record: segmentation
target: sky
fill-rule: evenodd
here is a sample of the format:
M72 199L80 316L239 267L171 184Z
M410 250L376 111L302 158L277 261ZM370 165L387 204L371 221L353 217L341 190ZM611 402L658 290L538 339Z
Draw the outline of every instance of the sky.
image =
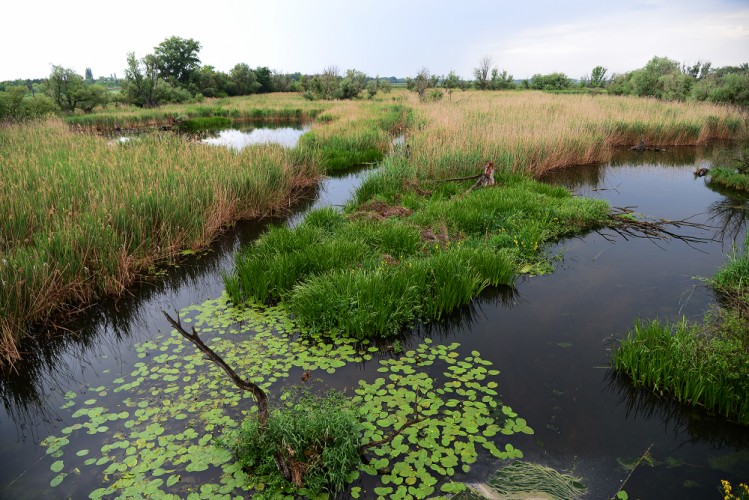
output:
M227 72L240 61L252 67L263 66L282 72L316 74L333 65L341 71L354 68L371 76L414 76L422 67L439 76L453 71L469 80L482 58L488 55L499 70L506 70L517 79L560 71L575 79L585 76L598 64L608 69L608 75L641 68L654 56L668 57L682 63L712 62L713 67L749 63L749 0L567 0L457 1L427 0L199 0L52 1L40 0L3 2L0 32L0 80L48 77L54 63L82 74L90 67L95 77L123 74L129 51L141 59L169 36L195 39L203 45L199 55L202 64Z

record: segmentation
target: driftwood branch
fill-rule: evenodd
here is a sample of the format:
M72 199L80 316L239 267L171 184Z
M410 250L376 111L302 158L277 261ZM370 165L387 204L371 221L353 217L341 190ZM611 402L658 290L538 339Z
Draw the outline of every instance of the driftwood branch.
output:
M697 249L694 244L714 241L714 238L691 236L677 233L667 227L680 228L688 227L703 230L709 229L706 225L690 221L688 219L674 220L661 219L648 221L636 218L631 207L615 207L608 215L608 229L618 234L626 240L630 238L645 238L651 240L657 245L660 240L672 239L685 242L691 247ZM609 236L601 232L596 231L608 241L613 241Z
M192 333L187 332L182 325L178 313L176 321L168 313L162 311L168 322L184 337L191 342L201 351L214 363L222 369L236 386L243 390L250 392L254 398L258 406L258 419L261 429L265 429L268 417L268 398L264 390L255 384L243 379L216 353L202 341L194 327L192 329Z
M225 372L236 386L243 390L250 392L258 405L258 420L260 432L264 432L267 427L268 413L268 398L264 390L255 384L243 379L216 353L201 340L194 326L190 334L182 325L178 315L176 320L164 311L162 311L168 322L185 338L191 342L211 360ZM282 476L287 480L292 480L292 472L282 454L277 450L273 452L273 457L277 467Z
M445 179L440 182L459 181L477 179L476 183L469 189L469 191L480 187L493 186L495 185L494 173L495 169L493 162L486 162L483 173L472 176Z

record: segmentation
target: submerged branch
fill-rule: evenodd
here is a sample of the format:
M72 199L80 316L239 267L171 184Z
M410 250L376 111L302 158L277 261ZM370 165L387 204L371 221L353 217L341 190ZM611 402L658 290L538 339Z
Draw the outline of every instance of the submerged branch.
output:
M714 241L714 237L703 237L680 234L668 229L670 227L678 229L683 228L690 228L702 230L707 230L709 226L684 219L678 220L661 219L648 221L636 218L632 207L615 207L607 216L607 228L627 240L631 238L645 238L653 241L656 245L659 240L673 239L685 242L691 247L697 249L694 244ZM613 241L609 236L598 231L607 241Z
M168 313L162 311L169 323L184 337L191 342L213 362L221 368L230 378L235 385L242 389L251 393L258 405L258 419L260 427L264 429L267 425L268 413L268 398L264 390L255 384L243 379L216 353L202 341L194 327L192 329L192 333L187 332L182 325L178 313L176 321Z

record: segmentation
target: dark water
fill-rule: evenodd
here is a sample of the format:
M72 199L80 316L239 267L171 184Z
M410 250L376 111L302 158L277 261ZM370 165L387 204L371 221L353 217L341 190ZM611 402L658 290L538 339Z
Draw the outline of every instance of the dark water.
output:
M527 420L536 434L514 444L530 459L582 476L592 498L610 498L629 474L619 461L632 462L650 448L654 464L638 466L625 485L631 498L713 498L720 479L730 479L734 484L749 479L749 428L731 425L700 410L690 410L630 389L630 384L612 377L608 367L612 337L623 336L637 317L674 320L683 316L699 320L715 299L695 277L713 275L731 250L731 235L743 242L747 198L713 190L691 174L703 154L695 149L664 155L627 153L609 165L580 167L551 177L546 181L566 185L581 195L604 198L615 206L633 206L649 216L678 219L694 216L692 221L721 226L706 232L684 227L680 232L701 237L727 236L727 240L691 246L679 241L654 242L595 233L562 243L550 250L558 257L555 274L521 280L513 293L498 291L485 295L466 310L426 333L461 343L466 354L475 349L499 369L501 398ZM0 382L3 409L0 414L0 498L17 497L20 490L30 497L50 480L49 459L38 442L69 424L69 416L59 411L65 391L83 392L131 371L137 359L135 344L169 328L159 311L178 309L219 296L222 290L221 271L233 268L233 252L262 233L268 223L298 223L298 214L285 221L243 224L217 241L207 254L193 257L167 271L166 277L137 285L129 297L95 306L74 325L67 325L76 335L54 336L24 347L30 352L29 361ZM343 204L364 174L353 172L326 181L299 210L322 204ZM376 363L343 367L326 383L343 388L358 378L376 379ZM489 471L489 465L476 464L472 472Z

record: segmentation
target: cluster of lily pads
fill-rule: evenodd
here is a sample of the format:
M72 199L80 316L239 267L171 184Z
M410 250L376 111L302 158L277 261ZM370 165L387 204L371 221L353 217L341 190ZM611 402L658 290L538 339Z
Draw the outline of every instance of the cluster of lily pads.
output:
M72 423L44 440L53 476L48 486L65 489L64 494L94 498L150 496L201 498L235 498L264 487L242 469L229 450L216 444L216 438L231 439L242 421L257 412L250 396L240 391L174 330L137 345L139 362L109 385L68 392L62 409L69 413ZM359 472L375 476L376 485L359 480L359 473L352 474L351 496L426 497L438 491L448 495L465 487L449 478L468 470L483 451L499 458L515 458L523 455L509 443L496 440L517 432L533 433L524 420L499 401L494 378L498 373L476 352L462 359L456 350L459 344L435 345L428 338L420 346L395 358L382 360L378 370L388 376L370 382L360 381L352 402L361 409L365 445L381 439L383 443L366 449L371 459ZM380 349L367 343L342 338L335 342L310 335L300 336L299 329L282 306L233 308L225 296L180 311L183 323L194 325L212 349L222 356L239 373L271 393L271 406L276 389L308 370L315 376L334 373L346 364L370 362ZM85 493L74 489L94 481L99 487ZM71 473L82 480L69 481ZM397 432L392 440L383 439Z

